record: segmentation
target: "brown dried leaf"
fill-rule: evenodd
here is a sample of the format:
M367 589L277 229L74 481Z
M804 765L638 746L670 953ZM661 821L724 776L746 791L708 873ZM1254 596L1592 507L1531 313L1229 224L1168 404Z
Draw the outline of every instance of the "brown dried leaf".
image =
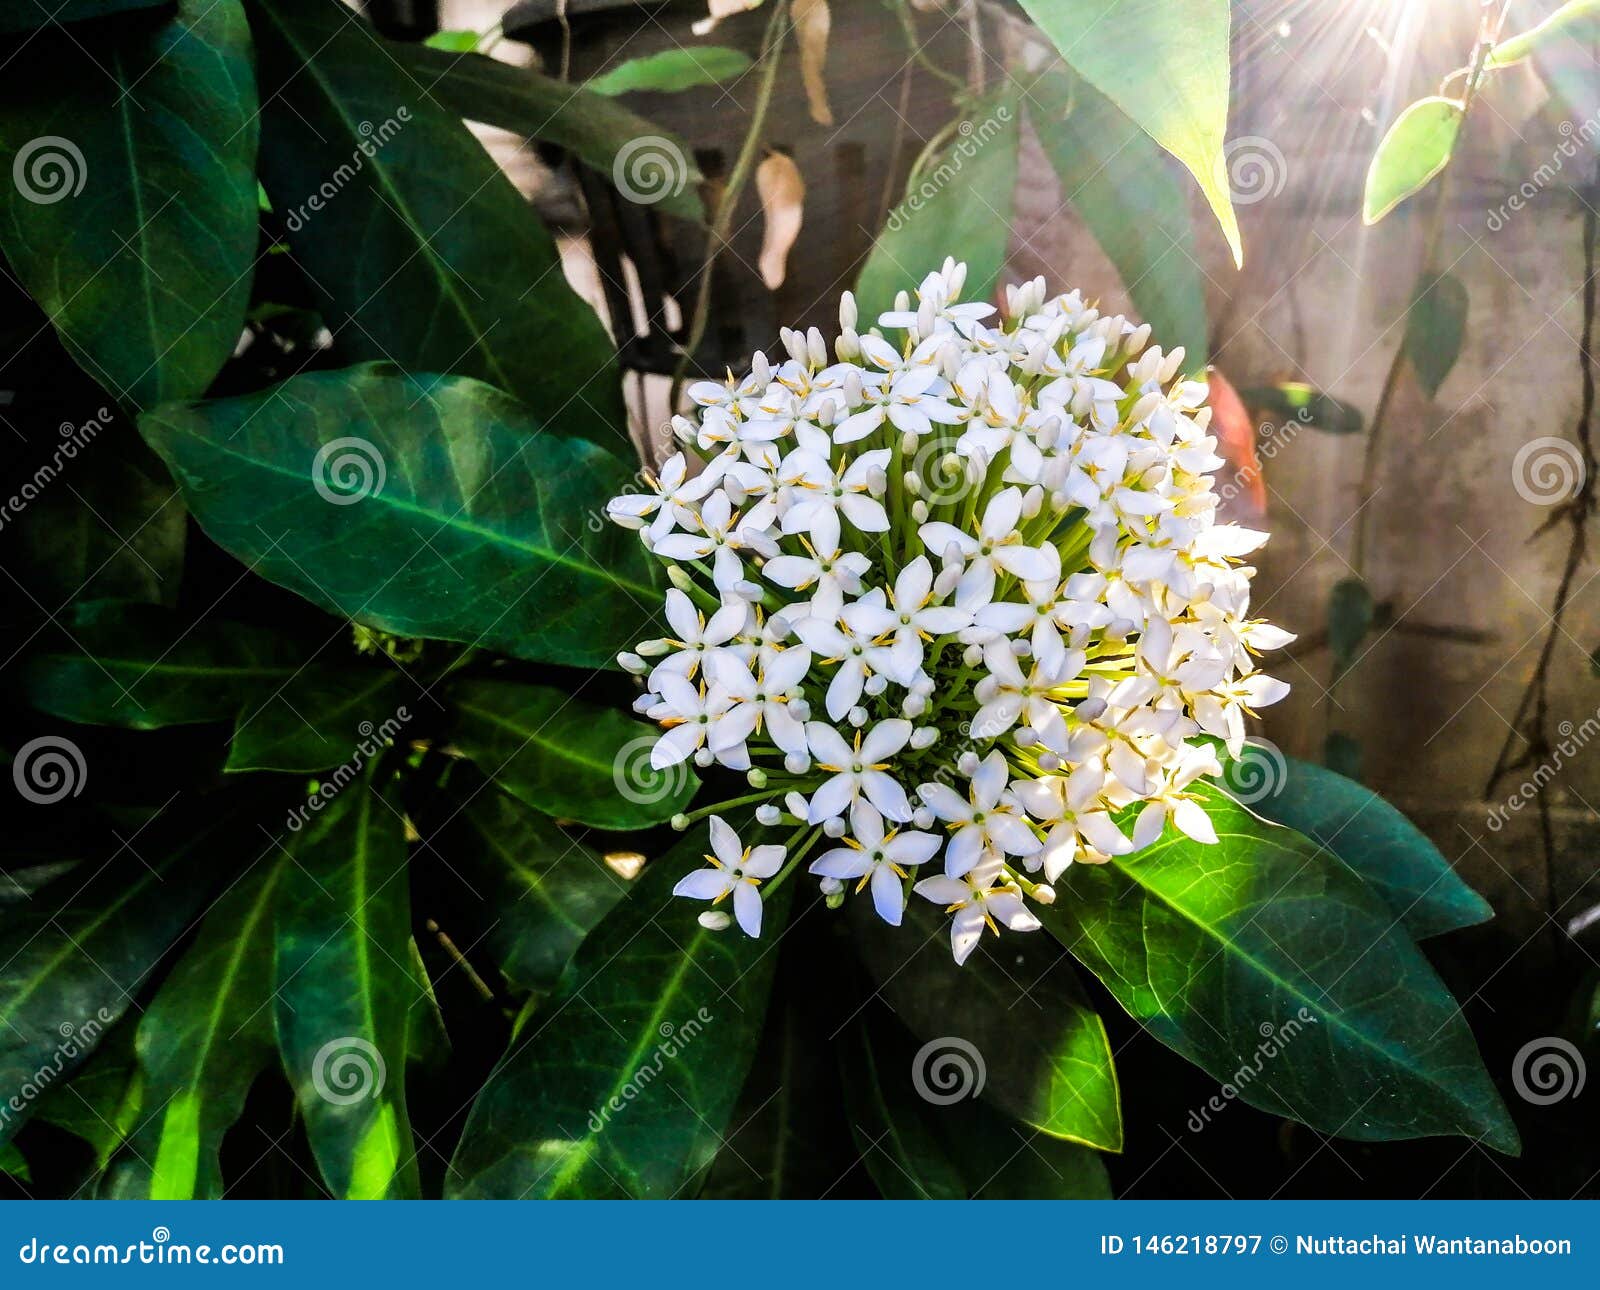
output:
M764 217L764 232L759 264L764 284L771 290L776 290L785 280L788 255L802 227L805 186L800 170L792 158L780 152L773 152L758 166L755 178Z
M801 56L801 72L810 114L814 122L823 126L833 126L834 119L829 102L824 73L831 27L831 14L827 0L794 0L793 8L796 36Z

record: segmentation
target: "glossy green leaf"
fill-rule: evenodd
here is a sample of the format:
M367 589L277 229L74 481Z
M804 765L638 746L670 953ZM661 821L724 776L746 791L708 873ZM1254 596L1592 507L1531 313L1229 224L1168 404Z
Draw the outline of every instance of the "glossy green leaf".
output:
M1424 187L1447 165L1453 152L1463 115L1460 101L1433 95L1410 104L1392 124L1378 146L1367 172L1363 202L1363 223L1374 225L1404 200Z
M0 1101L16 1097L23 1109L0 1117L0 1143L9 1140L41 1095L77 1067L133 1002L135 990L185 928L207 894L206 873L215 873L222 859L217 812L235 808L213 803L204 816L178 809L138 834L129 847L108 842L108 855L88 881L72 872L40 891L29 904L9 915L0 926Z
M1240 398L1251 407L1262 410L1286 424L1293 420L1334 434L1356 434L1363 429L1364 419L1360 410L1354 406L1303 382L1284 381L1268 386L1247 387L1239 391Z
M886 1200L942 1199L967 1200L968 1186L926 1118L927 1104L914 1082L915 1062L903 1060L906 1055L881 1032L888 1019L872 1011L850 1028L841 1057L852 1131L863 1162Z
M143 1082L134 1047L138 1019L126 1016L103 1040L70 1081L57 1086L42 1100L33 1118L66 1131L83 1140L93 1151L93 1173L101 1174L139 1122L139 1112L143 1102Z
M375 668L304 667L271 691L248 698L239 713L225 769L231 771L260 770L314 772L344 764L363 748L374 751L392 740L403 738L407 723L417 714L415 707L398 701L406 686L406 677L393 664L382 662Z
M261 178L288 233L292 253L321 295L337 351L349 361L390 360L415 371L451 372L488 381L539 410L545 428L625 449L628 431L613 346L596 314L567 285L554 242L517 190L461 122L437 102L426 79L408 74L387 42L341 7L321 0L254 0L249 10L258 53L264 107Z
M587 87L576 86L481 55L455 55L414 45L391 50L439 103L456 116L494 126L567 149L601 175L614 180L620 154L638 139L653 144L644 154L662 161L662 171L640 190L651 204L671 215L699 221L705 213L697 188L704 179L694 162L692 149L678 137Z
M304 666L304 652L286 638L254 626L210 618L195 622L173 610L139 603L98 601L73 606L60 639L32 652L23 663L15 687L30 706L68 721L143 729L231 720L252 698L276 690Z
M880 923L866 904L858 902L851 912L859 952L886 1000L924 1047L917 1057L925 1084L939 1094L964 1082L1015 1117L1052 1135L1115 1151L1122 1149L1122 1126L1117 1077L1104 1025L1087 1000L1070 961L1047 937L986 938L963 966L953 963L946 914L918 896L910 900L900 929Z
M1205 367L1208 345L1204 276L1199 267L1187 197L1156 145L1109 100L1081 79L1075 83L1065 72L1053 71L1039 77L1025 96L1030 120L1061 183L1063 197L1078 212L1118 272L1141 319L1150 324L1155 342L1168 351L1181 344L1187 352L1186 370L1199 371Z
M90 32L53 30L34 37L25 56L13 56L7 68L6 105L0 116L0 170L26 179L0 185L0 243L11 268L47 315L71 354L98 383L135 407L201 395L238 342L249 297L258 226L255 192L257 101L247 25L238 0L181 0L171 20Z
M1190 171L1219 221L1236 263L1242 262L1242 246L1230 194L1224 149L1229 103L1230 61L1229 0L1189 0L1178 6L1167 0L1021 0L1022 7L1057 48L1064 60Z
M477 1098L449 1172L448 1194L472 1198L668 1198L682 1193L716 1156L757 1047L790 892L788 885L769 893L759 941L732 929L713 933L698 925L691 901L670 899L671 886L699 864L708 840L698 829L665 856L651 862L623 900L582 943L569 984L528 1020Z
M1491 69L1507 67L1530 57L1547 44L1565 34L1571 37L1592 38L1600 29L1600 0L1569 0L1562 7L1531 28L1501 40L1488 55L1486 66Z
M485 384L460 377L412 376L380 364L296 377L259 396L164 408L140 418L141 431L169 465L198 521L213 539L260 574L336 613L402 636L456 640L529 658L585 666L608 665L657 614L661 601L636 535L603 521L600 508L630 482L623 464L593 444L545 432L525 406Z
M741 50L723 46L696 46L670 49L622 62L583 83L586 90L609 97L631 92L677 92L702 86L718 84L739 77L752 66L752 59Z
M0 35L47 28L53 25L87 21L118 13L162 6L167 0L10 0L8 7L0 10Z
M1242 759L1224 762L1224 786L1256 814L1301 833L1332 851L1384 900L1412 937L1419 939L1474 925L1493 917L1493 907L1463 882L1432 842L1395 807L1365 787L1329 769L1280 754L1269 746L1247 744Z
M1341 672L1351 664L1372 626L1375 614L1375 606L1370 590L1359 577L1351 576L1338 581L1330 591L1328 614L1328 640L1336 672Z
M453 741L497 784L544 814L604 829L623 830L643 828L668 820L687 806L700 782L686 763L660 772L650 767L650 749L660 733L653 726L582 699L562 688L473 679L450 687L450 699L457 713Z
M427 37L422 43L429 48L455 53L467 53L475 51L478 45L484 38L483 34L474 30L462 29L441 30Z
M1455 274L1446 274L1424 275L1418 281L1407 317L1405 336L1405 349L1420 383L1430 398L1434 397L1459 357L1465 332L1469 303L1467 287Z
M993 293L1007 256L1017 175L1020 111L1015 88L1007 86L971 108L964 119L972 129L959 133L943 154L911 179L901 203L892 211L861 272L856 288L863 327L874 324L878 315L892 307L897 291L912 291L952 253L969 265L963 295L966 300L987 301Z
M275 1013L278 1043L321 1174L335 1198L404 1198L418 1195L417 1161L406 1107L405 1066L412 1009L424 1005L410 966L410 908L403 823L398 810L366 776L346 785L296 833L290 844L294 860L276 897Z
M491 954L513 985L542 992L554 989L583 939L626 894L629 884L606 865L598 853L561 830L553 822L480 778L451 775L442 829L425 833L427 844L449 860L492 912L495 921L485 941Z
M223 895L206 914L198 937L169 975L139 1023L137 1047L149 1117L137 1137L114 1194L162 1199L220 1198L226 1190L219 1156L223 1135L239 1117L254 1077L273 1060L273 898L290 865L277 851Z
M1201 788L1202 801L1220 834L1217 845L1196 844L1172 830L1151 848L1100 866L1073 866L1058 887L1058 902L1039 912L1044 922L1153 1036L1231 1087L1250 1105L1306 1123L1321 1132L1367 1142L1462 1133L1513 1155L1520 1149L1516 1129L1483 1065L1461 1011L1383 900L1332 855L1292 830L1266 824L1216 791Z

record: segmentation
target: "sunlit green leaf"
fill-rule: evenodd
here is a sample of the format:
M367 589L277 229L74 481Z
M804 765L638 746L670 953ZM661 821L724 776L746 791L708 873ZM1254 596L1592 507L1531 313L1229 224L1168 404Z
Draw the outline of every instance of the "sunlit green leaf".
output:
M1178 6L1167 0L1021 0L1022 7L1046 34L1068 64L1191 171L1218 220L1237 264L1242 261L1242 246L1230 194L1223 147L1228 115L1230 71L1229 0L1189 0Z
M636 91L675 92L731 80L750 68L753 60L741 50L720 46L693 46L666 50L622 62L584 83L584 88L601 95L613 96Z
M1375 224L1408 197L1425 187L1450 161L1462 119L1462 104L1456 100L1433 95L1410 104L1389 128L1375 152L1367 173L1363 203L1363 223Z
M1493 69L1502 68L1524 60L1564 33L1570 36L1592 36L1600 26L1600 0L1569 0L1562 7L1531 28L1500 41L1487 56L1486 67Z

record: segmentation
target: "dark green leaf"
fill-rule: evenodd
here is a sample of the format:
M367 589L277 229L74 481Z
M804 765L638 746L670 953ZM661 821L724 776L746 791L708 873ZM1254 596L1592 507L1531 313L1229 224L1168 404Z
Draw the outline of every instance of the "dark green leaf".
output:
M1187 197L1154 143L1110 101L1081 79L1075 83L1061 70L1042 75L1025 96L1032 123L1060 181L1064 198L1077 210L1127 286L1135 311L1151 326L1155 342L1168 351L1181 344L1187 352L1186 370L1197 371L1205 367L1208 343L1204 277L1199 268Z
M1493 909L1459 877L1433 843L1395 807L1366 788L1326 768L1284 756L1269 746L1247 744L1241 760L1224 762L1224 786L1264 819L1291 828L1328 848L1380 895L1413 938L1419 939L1474 925L1493 917Z
M1352 576L1339 580L1331 590L1328 611L1328 639L1336 671L1342 671L1354 661L1357 651L1371 629L1375 607L1370 591L1359 577Z
M479 382L457 377L411 376L379 363L351 370L296 377L259 396L164 408L141 418L140 429L172 469L200 523L213 539L256 571L334 612L402 636L458 640L531 659L604 666L635 640L662 603L637 537L601 519L601 507L630 480L621 463L591 443L547 433L519 402Z
M882 1033L887 1018L872 1012L852 1026L841 1057L853 1135L865 1165L886 1200L968 1199L968 1187L925 1117L927 1104L915 1079L915 1063L903 1061L905 1054Z
M1592 38L1600 28L1600 0L1568 0L1570 1L1531 28L1500 41L1489 54L1486 66L1493 69L1509 66L1529 57L1566 32L1571 37Z
M1048 937L1020 934L986 937L963 966L954 964L949 943L948 916L918 896L909 902L902 927L893 929L875 918L869 906L859 901L851 912L857 945L883 996L923 1045L916 1057L921 1084L942 1098L959 1091L973 1097L981 1092L1010 1114L1050 1134L1115 1151L1122 1147L1122 1126L1116 1073L1104 1024L1087 1001L1070 961Z
M54 25L86 21L117 13L164 5L168 0L10 0L10 7L0 11L0 35L46 28Z
M410 967L410 915L402 818L367 776L348 784L302 827L291 842L294 860L277 895L275 1008L278 1042L318 1165L331 1192L341 1198L415 1197L418 1191L417 1161L405 1104L405 1066L412 1009L425 1005Z
M441 835L427 840L459 870L492 912L495 921L486 943L508 979L524 989L553 990L582 940L626 893L628 883L607 867L599 854L562 831L554 823L481 779L452 775L447 796L447 818Z
M1055 1138L1032 1127L1012 1122L979 1099L933 1109L932 1114L974 1200L1045 1200L1112 1199L1112 1191L1105 1167L1097 1153L1078 1144Z
M219 1156L223 1135L239 1117L253 1079L273 1058L273 898L289 865L281 854L260 862L255 871L237 883L207 913L197 940L175 967L139 1023L137 1048L149 1117L134 1140L134 1150L117 1180L116 1196L156 1199L221 1198L225 1188Z
M1073 69L1093 85L1191 172L1217 217L1237 263L1242 261L1241 240L1231 201L1224 148L1229 104L1230 56L1229 5L1223 0L1193 0L1177 7L1168 0L1021 0L1022 6Z
M928 273L938 270L946 257L956 253L969 265L963 298L983 302L991 296L1006 260L1017 175L1019 107L1015 88L1007 86L972 107L965 120L971 127L919 174L912 176L906 193L877 239L856 286L863 327L874 325L879 314L891 308L897 292L914 290Z
M143 729L230 720L250 698L277 690L304 665L303 652L285 638L255 627L210 618L195 624L173 610L138 603L98 601L73 606L62 639L28 655L17 682L19 691L31 707L72 722Z
M1435 395L1459 357L1465 331L1469 302L1467 287L1454 274L1446 273L1437 275L1423 275L1418 281L1407 317L1405 340L1406 351L1420 383L1431 399Z
M1462 118L1462 103L1452 99L1434 96L1421 99L1408 106L1389 128L1375 152L1367 174L1363 204L1363 222L1369 226L1376 223L1408 197L1423 188L1450 162Z
M91 33L46 32L7 67L6 111L0 114L0 169L27 180L0 185L0 245L16 275L48 316L73 356L95 380L135 407L198 396L206 389L239 340L249 295L258 226L255 192L257 102L247 25L238 0L181 0L170 22Z
M0 1142L8 1141L38 1096L77 1067L128 1008L139 985L182 931L207 894L206 874L215 872L223 855L217 838L219 813L230 808L212 802L205 813L176 812L121 844L108 843L108 856L88 882L69 872L0 924L0 1075L0 1102L16 1096L24 1106L21 1112L0 1117Z
M1352 405L1302 382L1280 382L1269 386L1248 387L1239 391L1241 399L1250 406L1264 411L1285 423L1294 420L1331 433L1354 434L1362 431L1364 420L1360 410Z
M412 75L429 88L430 95L453 114L565 148L598 173L614 179L623 149L646 150L637 140L647 141L662 166L652 183L633 189L666 213L697 221L705 216L697 187L703 180L688 145L653 123L585 87L579 87L481 55L455 55L408 45L392 50Z
M136 1128L143 1099L143 1083L134 1052L137 1019L129 1017L111 1029L86 1062L68 1082L58 1086L41 1102L34 1118L69 1132L86 1142L94 1153L94 1174L104 1171L123 1142Z
M625 449L628 431L612 344L595 313L568 287L554 242L508 179L467 130L430 93L431 78L409 75L388 43L342 8L325 0L255 0L250 9L263 89L262 179L287 230L294 256L326 299L324 311L338 351L349 360L392 360L414 371L452 372L488 381L539 410L546 428ZM418 49L441 58L471 57Z
M584 941L568 985L523 1027L476 1101L451 1167L449 1194L480 1198L601 1197L667 1198L680 1193L712 1163L755 1053L791 888L785 886L768 895L761 940L750 939L735 929L715 933L698 926L691 903L670 898L671 886L696 865L707 844L703 829L648 866L624 899Z
M661 772L650 768L650 749L660 734L654 727L573 696L568 690L506 682L475 680L453 685L449 694L457 713L454 741L499 786L547 815L605 829L623 830L644 828L667 820L684 809L698 788L699 780L685 762Z
M1519 1151L1517 1131L1487 1074L1460 1010L1382 899L1333 856L1293 831L1261 822L1216 791L1199 790L1220 837L1217 845L1196 844L1172 830L1153 847L1102 866L1073 866L1041 919L1148 1031L1260 1109L1304 1122L1321 1132L1368 1142L1462 1133L1509 1154Z
M596 94L613 96L636 91L677 92L701 86L718 84L741 75L751 67L753 61L741 50L720 46L697 46L671 49L625 61L584 83L584 88Z
M27 1160L13 1143L7 1142L0 1146L0 1171L24 1183L29 1183L33 1180Z
M362 746L375 750L402 736L406 724L416 713L405 704L396 703L406 677L392 665L384 662L378 668L341 670L306 666L272 690L245 702L239 715L225 769L229 771L263 770L313 772L344 764Z

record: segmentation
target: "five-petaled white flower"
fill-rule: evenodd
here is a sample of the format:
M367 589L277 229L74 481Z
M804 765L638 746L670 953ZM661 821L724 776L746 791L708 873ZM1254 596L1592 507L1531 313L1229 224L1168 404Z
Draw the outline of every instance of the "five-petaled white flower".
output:
M857 891L870 884L874 907L881 918L890 925L900 926L904 911L907 870L926 862L937 852L942 842L936 835L913 830L893 830L885 832L883 816L867 802L858 800L851 810L851 836L844 838L845 846L825 852L809 866L810 873L843 881L858 880Z
M719 903L731 894L736 922L750 937L758 937L761 929L763 904L757 890L761 882L777 874L786 855L785 847L771 844L743 848L737 833L720 816L710 817L710 840L713 852L705 857L713 867L688 874L673 887L673 895Z

